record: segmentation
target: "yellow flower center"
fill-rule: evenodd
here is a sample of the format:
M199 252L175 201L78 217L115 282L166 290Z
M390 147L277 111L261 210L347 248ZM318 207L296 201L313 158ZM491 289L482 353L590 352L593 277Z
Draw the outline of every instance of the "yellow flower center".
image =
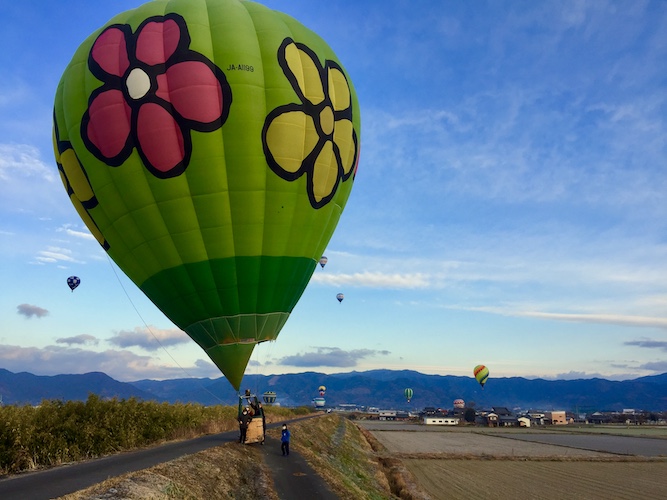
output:
M334 128L334 114L332 108L327 106L321 112L319 118L321 127L324 134L329 135L333 132Z

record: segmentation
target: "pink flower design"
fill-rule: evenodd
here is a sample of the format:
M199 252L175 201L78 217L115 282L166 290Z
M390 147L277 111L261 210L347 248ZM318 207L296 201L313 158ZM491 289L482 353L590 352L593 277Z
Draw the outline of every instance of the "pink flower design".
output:
M135 147L146 168L156 177L165 178L177 176L186 171L192 152L191 131L210 132L220 128L227 118L232 100L231 89L222 71L203 55L189 49L190 39L185 20L176 14L147 18L133 35L130 25L113 25L105 29L94 42L89 55L88 64L91 73L104 83L89 97L89 106L82 119L81 135L86 146L97 158L110 166L119 166L129 157Z

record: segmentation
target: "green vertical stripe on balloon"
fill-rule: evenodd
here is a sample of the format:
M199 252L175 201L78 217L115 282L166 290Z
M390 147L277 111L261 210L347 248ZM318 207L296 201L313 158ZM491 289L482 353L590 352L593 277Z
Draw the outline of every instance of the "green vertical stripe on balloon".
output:
M257 257L240 257L225 259L216 259L205 262L191 263L162 271L145 281L140 288L178 327L185 329L195 323L209 318L230 317L242 314L264 314L274 312L290 312L302 294L314 270L316 262L306 258L261 256Z

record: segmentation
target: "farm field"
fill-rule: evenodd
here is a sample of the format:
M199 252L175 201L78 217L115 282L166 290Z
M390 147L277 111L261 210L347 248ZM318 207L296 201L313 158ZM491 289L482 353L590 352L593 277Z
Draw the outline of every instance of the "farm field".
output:
M434 499L454 498L461 499L477 499L484 496L499 498L582 499L594 499L667 498L667 443L664 439L603 434L555 432L550 428L544 430L509 428L444 427L392 422L363 421L357 423L369 431L385 447L387 456L400 460L414 476L420 486ZM631 448L638 453L616 452L619 441L628 443L623 449Z
M502 499L515 498L549 500L572 499L609 499L664 498L667 492L666 463L649 462L548 461L433 459L407 459L402 462L415 477L420 485L434 500L455 498L463 500L468 499L491 498Z
M553 429L557 432L582 433L599 434L608 434L625 436L658 438L663 439L667 439L667 425L653 426L647 425L633 426L613 425L587 425L583 426L573 425L575 426L568 425L566 426L554 426Z
M407 454L422 453L426 454L441 453L450 456L472 456L481 457L485 456L504 457L612 457L612 454L546 444L522 441L485 433L481 434L465 431L459 431L454 428L445 429L440 426L439 431L431 431L432 427L413 425L411 429L386 427L372 425L368 427L363 423L359 423L371 431L376 438L390 453Z

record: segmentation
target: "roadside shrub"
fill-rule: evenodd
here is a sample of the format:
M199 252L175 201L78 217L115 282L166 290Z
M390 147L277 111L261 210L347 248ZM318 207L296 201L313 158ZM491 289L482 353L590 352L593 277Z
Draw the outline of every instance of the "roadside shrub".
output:
M125 400L105 399L91 393L86 401L45 400L38 406L0 406L0 474L15 473L21 471L88 459L177 439L184 439L238 429L236 406L206 406L188 403L169 404L132 398ZM267 424L312 412L309 408L291 408L267 407Z

